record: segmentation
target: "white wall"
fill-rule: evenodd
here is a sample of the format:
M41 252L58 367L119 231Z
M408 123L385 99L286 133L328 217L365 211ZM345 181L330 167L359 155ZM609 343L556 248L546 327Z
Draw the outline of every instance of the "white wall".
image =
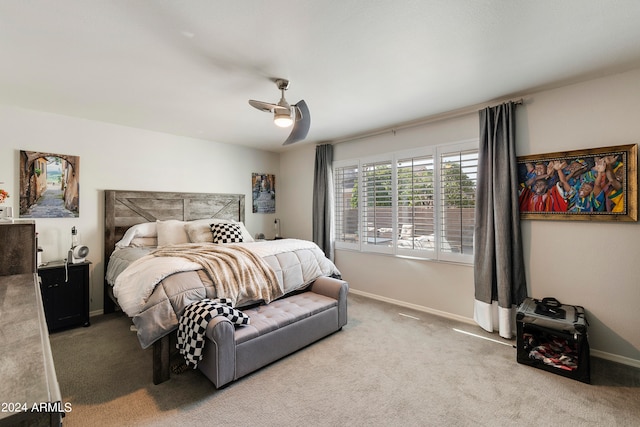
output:
M38 151L79 156L81 168L80 185L80 217L73 219L36 219L36 229L39 234L39 243L44 249L43 262L65 258L71 243L70 236L71 227L76 226L79 231L80 242L90 248L91 274L91 312L102 310L104 265L103 257L104 189L197 192L243 193L246 198L246 226L251 233L264 232L268 237L273 236L273 221L276 215L253 214L251 204L251 172L279 174L279 154L208 141L182 137L75 118L8 107L0 107L0 176L1 188L7 189L11 196L4 206L12 206L16 217L18 210L18 159L20 150Z
M593 354L640 367L640 284L637 279L640 275L640 223L524 220L522 226L529 295L538 298L553 296L565 303L585 306L590 324L589 336ZM640 142L640 68L632 71L533 94L517 111L517 155L525 155L636 143ZM352 289L411 306L469 320L473 317L474 284L472 267L467 266L337 250L336 263ZM476 113L471 115L434 123L418 128L335 145L334 153L336 161L420 146L478 138L478 119ZM289 152L282 156L281 175L297 181L285 199L292 201L299 199L304 213L313 170L313 154L308 147L302 147L299 152ZM310 233L311 219L290 210L282 219L303 237Z
M284 237L312 240L312 220L313 188L315 157L315 146L311 144L301 144L297 148L281 154L280 161L280 178L277 184L279 197L276 208L281 222L281 230Z
M529 220L522 223L528 282L532 297L556 296L560 301L585 306L590 324L590 343L593 349L621 356L622 362L640 365L640 285L637 280L640 275L640 223L630 223L540 221ZM640 143L640 68L632 71L536 94L518 115L518 155L522 155Z

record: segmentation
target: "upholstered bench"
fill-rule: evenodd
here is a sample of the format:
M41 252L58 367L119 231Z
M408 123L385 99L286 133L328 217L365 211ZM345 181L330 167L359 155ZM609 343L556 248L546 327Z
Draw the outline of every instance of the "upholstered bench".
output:
M251 319L250 325L236 327L225 317L219 316L212 319L207 328L205 345L202 358L197 367L219 388L304 347L342 328L347 323L347 302L348 284L344 281L327 277L320 277L308 287L305 292L290 295L267 305L261 305L244 311Z

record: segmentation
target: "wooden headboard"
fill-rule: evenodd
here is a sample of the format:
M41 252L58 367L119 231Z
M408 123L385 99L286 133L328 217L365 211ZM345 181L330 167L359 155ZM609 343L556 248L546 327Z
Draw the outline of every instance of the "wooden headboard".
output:
M128 228L136 224L171 219L187 221L208 218L219 218L245 222L245 194L239 194L162 192L115 190L105 190L105 214L104 247L105 272L109 258L115 248L115 243L121 239ZM108 294L109 286L105 283L104 307L105 313L113 311L113 302Z

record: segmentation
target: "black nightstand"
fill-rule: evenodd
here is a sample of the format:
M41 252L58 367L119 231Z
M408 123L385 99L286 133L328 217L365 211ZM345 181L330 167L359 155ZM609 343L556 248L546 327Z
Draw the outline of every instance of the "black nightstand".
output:
M41 279L41 290L45 314L49 331L53 331L82 325L86 327L90 325L89 314L89 271L90 261L74 264L67 264L63 261L53 261L39 267L38 274Z

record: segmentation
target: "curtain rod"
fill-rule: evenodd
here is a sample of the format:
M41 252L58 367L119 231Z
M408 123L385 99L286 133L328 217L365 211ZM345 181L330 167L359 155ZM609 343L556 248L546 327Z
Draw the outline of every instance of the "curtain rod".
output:
M488 103L482 103L430 116L420 119L399 124L360 134L358 134L326 142L332 145L380 135L387 133L394 133L399 130L421 126L427 124L450 119L461 117L475 113L490 106L505 103L510 101L517 105L522 105L525 101L524 97L515 99L507 99L503 101L496 101Z

